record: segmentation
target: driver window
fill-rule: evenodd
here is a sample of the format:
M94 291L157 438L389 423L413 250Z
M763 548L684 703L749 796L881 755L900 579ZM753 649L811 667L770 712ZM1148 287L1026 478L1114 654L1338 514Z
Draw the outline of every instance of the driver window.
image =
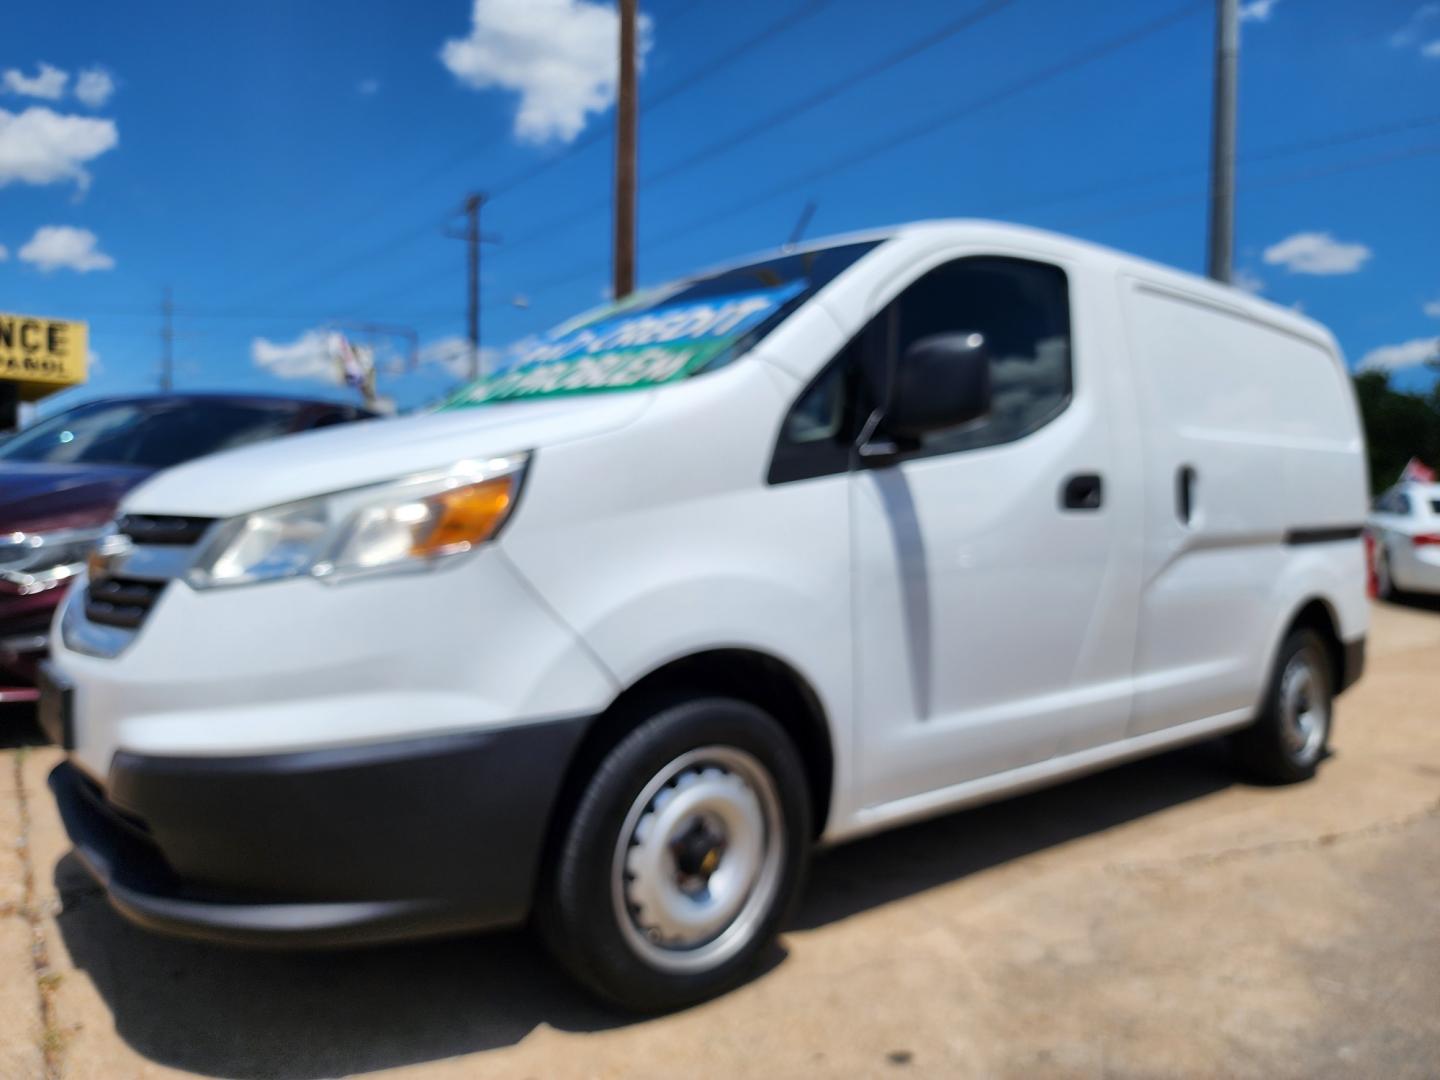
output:
M1062 412L1071 398L1073 385L1068 287L1065 272L1054 266L1013 258L981 257L957 260L929 272L898 297L896 339L893 356L904 358L905 350L916 341L939 333L978 332L984 335L991 355L992 410L987 418L959 429L934 434L924 439L924 454L949 453L1015 441L1042 427Z
M869 322L800 394L782 424L768 477L770 484L834 475L849 470L855 439L872 411L886 373L911 343L934 334L978 332L985 336L991 353L992 409L985 419L926 437L918 456L957 452L1019 440L1045 425L1065 410L1073 391L1068 283L1064 271L1053 265L1012 258L987 256L960 259L933 269L911 285Z

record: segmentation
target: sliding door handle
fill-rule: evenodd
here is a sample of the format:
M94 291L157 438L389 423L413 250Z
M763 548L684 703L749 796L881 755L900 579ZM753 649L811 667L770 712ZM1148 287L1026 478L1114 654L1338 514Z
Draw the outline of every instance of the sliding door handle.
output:
M1178 520L1182 525L1189 526L1194 518L1197 474L1194 466L1184 465L1177 470L1176 479L1176 512Z

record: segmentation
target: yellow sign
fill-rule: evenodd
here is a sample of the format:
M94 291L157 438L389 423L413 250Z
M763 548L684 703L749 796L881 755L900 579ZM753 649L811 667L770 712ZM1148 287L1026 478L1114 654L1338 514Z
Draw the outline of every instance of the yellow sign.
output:
M19 398L23 401L34 401L64 387L84 382L87 374L88 344L88 325L82 322L70 322L29 316L0 313L0 379L20 382Z

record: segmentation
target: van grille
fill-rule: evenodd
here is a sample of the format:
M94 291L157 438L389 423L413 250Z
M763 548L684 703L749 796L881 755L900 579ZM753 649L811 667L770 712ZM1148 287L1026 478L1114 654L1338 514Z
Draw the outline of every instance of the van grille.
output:
M213 522L210 518L126 514L116 520L116 532L130 539L135 547L132 553L119 557L107 573L90 582L83 602L87 620L101 625L131 630L141 627L162 594L169 580L187 559L187 554L175 548L192 547L200 541ZM152 556L164 550L168 555L162 560L146 557L147 548Z
M191 517L136 515L122 515L116 522L117 531L130 537L136 545L193 545L201 538L214 519Z
M85 602L85 615L91 622L135 630L142 624L165 587L165 583L121 578L109 578L89 584Z

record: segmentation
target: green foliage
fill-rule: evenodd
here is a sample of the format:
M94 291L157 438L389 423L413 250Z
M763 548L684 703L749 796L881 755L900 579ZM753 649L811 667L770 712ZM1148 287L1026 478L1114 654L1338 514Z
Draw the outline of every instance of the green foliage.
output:
M1356 374L1354 381L1368 443L1371 491L1378 494L1394 484L1408 461L1414 456L1433 468L1440 467L1440 382L1426 395L1397 391L1390 386L1388 374L1383 371L1369 371Z

